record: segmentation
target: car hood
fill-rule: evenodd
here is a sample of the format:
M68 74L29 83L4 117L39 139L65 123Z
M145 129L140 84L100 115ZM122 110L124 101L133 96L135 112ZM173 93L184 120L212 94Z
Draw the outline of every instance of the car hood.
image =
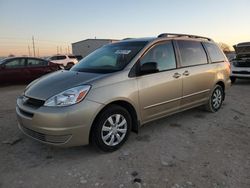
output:
M250 42L245 42L247 43L241 43L237 45L235 45L233 46L237 55L248 55L249 57L250 53Z
M106 76L108 76L104 74L90 73L83 72L67 71L58 71L42 77L37 80L34 81L30 84L29 84L25 90L24 95L27 97L33 98L41 100L46 100L51 97L73 87L74 87L85 84L89 84L93 81L101 78Z

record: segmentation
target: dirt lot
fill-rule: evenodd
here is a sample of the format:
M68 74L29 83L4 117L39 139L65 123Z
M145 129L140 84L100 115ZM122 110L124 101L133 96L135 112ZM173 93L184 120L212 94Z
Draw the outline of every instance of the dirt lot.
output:
M222 109L217 113L213 114L197 109L190 110L149 124L140 129L139 135L132 133L126 144L118 151L111 153L100 153L90 146L63 149L51 147L37 142L26 137L18 130L15 115L15 99L23 90L24 86L12 86L0 88L0 187L35 187L40 188L49 187L53 188L76 187L116 187L120 188L131 187L137 187L198 188L250 188L250 81L238 81L227 94L227 97Z

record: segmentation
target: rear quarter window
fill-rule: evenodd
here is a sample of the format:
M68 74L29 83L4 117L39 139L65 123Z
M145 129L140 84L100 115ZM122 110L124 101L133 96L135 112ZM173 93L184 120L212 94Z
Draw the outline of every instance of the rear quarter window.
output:
M181 61L181 65L182 67L191 66L205 64L209 63L208 62L206 53L201 43L197 41L183 41L179 40L181 41L177 41L179 49Z
M220 62L225 61L225 57L223 53L217 45L212 43L203 43L208 52L208 54L210 58L212 63Z

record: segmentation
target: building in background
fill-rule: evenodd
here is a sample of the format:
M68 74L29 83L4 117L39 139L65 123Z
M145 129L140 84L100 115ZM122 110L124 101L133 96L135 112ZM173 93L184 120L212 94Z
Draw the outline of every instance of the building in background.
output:
M89 54L95 50L103 46L104 45L116 42L119 40L109 39L87 39L78 42L72 43L72 51L74 55L81 55L83 57L87 56Z

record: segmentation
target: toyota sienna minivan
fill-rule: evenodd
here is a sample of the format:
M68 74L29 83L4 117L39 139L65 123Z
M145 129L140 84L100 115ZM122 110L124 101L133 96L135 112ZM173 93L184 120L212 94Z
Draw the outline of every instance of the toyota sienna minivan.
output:
M69 70L58 71L37 79L27 86L22 96L18 97L16 110L19 128L27 135L44 143L60 146L74 146L92 143L104 151L113 151L121 147L127 139L131 131L138 132L139 127L149 122L177 112L204 105L208 111L215 112L219 110L224 100L226 91L230 85L230 65L226 57L213 40L200 36L180 34L170 34L166 33L153 38L126 39L115 43L106 45L98 49L83 59Z

